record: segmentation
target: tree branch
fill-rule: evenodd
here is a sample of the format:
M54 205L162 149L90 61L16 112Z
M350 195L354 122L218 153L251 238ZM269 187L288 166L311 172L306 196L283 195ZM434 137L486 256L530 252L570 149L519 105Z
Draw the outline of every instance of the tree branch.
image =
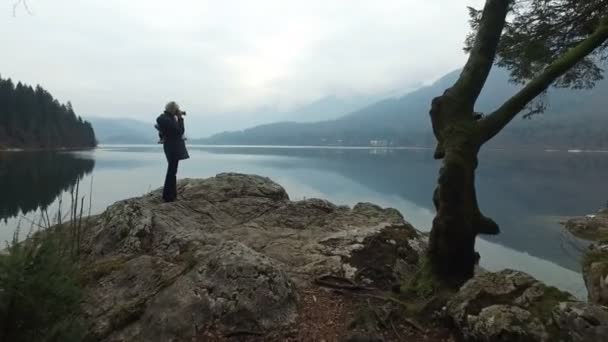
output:
M506 17L511 1L509 0L487 0L483 12L474 44L470 52L469 58L459 78L449 91L457 99L461 99L468 106L472 108L480 93L485 83L494 61L501 34L505 24Z
M484 143L492 138L503 128L522 110L535 98L542 93L557 79L603 44L608 38L608 18L603 18L595 32L577 45L569 50L544 69L544 71L530 82L522 89L495 111L487 116L479 122L482 141Z
M30 15L34 14L31 11L27 2L27 0L17 0L13 5L13 17L17 17L16 16L17 9L19 5L23 5L23 6L28 14Z

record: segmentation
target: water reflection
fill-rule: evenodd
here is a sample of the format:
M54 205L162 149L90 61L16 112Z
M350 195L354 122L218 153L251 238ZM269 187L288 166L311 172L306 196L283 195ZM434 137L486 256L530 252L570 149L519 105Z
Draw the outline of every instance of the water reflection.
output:
M558 220L565 216L585 214L605 204L608 185L603 179L608 170L608 154L541 153L486 151L481 154L477 180L477 189L482 210L501 225L502 233L495 237L483 237L489 241L544 259L550 260L574 271L579 271L579 250L573 247L565 237ZM435 186L439 163L432 159L432 151L426 150L295 149L246 148L200 148L210 153L229 154L253 154L291 157L264 160L264 164L277 168L307 168L335 172L390 198L399 198L427 209L430 214L435 211L430 197ZM417 228L430 230L430 219ZM319 187L331 188L340 184L318 184ZM411 214L407 211L402 211L407 219Z
M508 267L526 271L544 281L573 292L583 299L585 295L579 264L580 251L563 244L563 230L557 222L562 216L581 215L605 205L608 183L603 180L608 171L608 154L562 153L540 153L485 151L481 155L477 178L477 189L482 210L501 225L502 233L495 237L484 237L478 240L477 247L482 255L482 266L494 270ZM221 172L237 172L264 175L284 186L293 200L314 197L325 198L335 203L350 205L363 201L399 209L412 224L422 230L429 230L434 213L431 197L435 185L439 163L432 159L432 150L412 149L408 150L370 149L235 147L212 147L190 146L191 158L180 165L179 178L206 178ZM111 146L82 154L17 153L0 158L1 186L0 211L5 217L49 205L53 198L95 167L94 174L81 181L87 185L82 194L93 198L92 213L99 213L116 201L143 194L162 185L166 166L165 158L159 146ZM17 223L15 219L0 227L0 241L9 239ZM90 177L94 177L92 194L88 194Z
M32 152L18 152L14 153L0 153L0 220L6 220L13 217L35 211L41 208L46 208L54 202L58 195L69 188L85 175L91 173L96 162L92 159L88 159L68 153Z

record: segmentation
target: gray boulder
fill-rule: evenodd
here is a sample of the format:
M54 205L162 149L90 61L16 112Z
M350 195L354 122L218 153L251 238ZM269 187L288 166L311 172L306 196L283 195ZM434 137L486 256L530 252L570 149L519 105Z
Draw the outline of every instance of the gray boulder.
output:
M582 302L562 302L553 310L553 318L555 323L560 329L566 333L568 340L577 341L606 341L608 334L608 311L606 307Z
M469 280L447 304L447 314L462 333L466 340L475 341L595 341L603 341L602 337L608 327L608 313L605 308L598 305L578 302L572 295L541 283L525 273L512 270L505 270L497 273L489 272L482 273Z
M284 329L297 319L298 288L305 286L318 277L328 275L343 277L372 286L390 286L385 279L396 279L415 264L426 243L426 238L407 223L398 211L363 203L350 208L315 199L291 201L283 188L269 179L257 176L237 174L221 174L208 179L185 179L178 183L179 200L172 203L162 203L160 189L140 197L117 202L100 215L91 219L92 223L84 233L83 253L86 285L83 307L90 326L88 338L100 341L174 341L189 340L202 331L217 331L224 334L247 332L259 334Z
M157 292L142 305L139 319L126 327L112 332L107 340L114 341L164 341L179 340L196 335L200 331L216 327L227 333L234 333L244 331L261 333L293 323L295 318L297 294L293 284L277 263L239 243L230 241L218 246L217 251L208 259L175 278L173 282Z

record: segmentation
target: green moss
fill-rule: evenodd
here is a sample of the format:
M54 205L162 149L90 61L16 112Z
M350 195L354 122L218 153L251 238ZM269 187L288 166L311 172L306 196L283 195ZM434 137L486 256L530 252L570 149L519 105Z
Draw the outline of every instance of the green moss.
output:
M402 282L401 292L407 295L407 294L415 296L419 298L428 298L446 288L445 284L442 283L440 279L436 277L432 271L431 264L427 257L420 258L418 265L418 271L409 279L405 279L403 283Z
M121 306L112 313L110 317L110 325L107 331L110 332L116 331L121 329L140 318L144 312L146 307L146 303L145 300L138 300L138 301Z
M581 239L589 241L604 241L608 240L608 234L605 230L585 231L569 230L572 235Z
M604 263L608 264L608 253L606 252L602 252L590 250L583 257L582 263L584 268L588 267L592 264L598 262Z
M529 308L526 308L532 315L551 322L551 324L546 324L547 331L551 339L557 341L569 340L570 338L568 332L561 329L555 324L551 318L554 310L560 302L571 301L573 297L568 293L551 286L547 286L542 297L533 302Z
M119 256L106 259L92 264L84 268L81 274L82 282L86 284L91 282L96 281L112 273L123 268L126 263L130 258L123 256Z
M413 278L405 283L405 287L401 287L404 293L411 293L418 297L426 298L430 296L440 287L439 281L433 274L425 258L422 263L420 268Z
M558 303L572 300L572 295L566 292L562 291L555 287L548 286L544 289L544 293L542 297L534 301L531 306L528 310L533 314L543 318L547 317L551 317L552 312Z
M400 302L407 303L406 307L409 315L418 318L424 317L442 308L456 290L445 284L433 274L430 264L426 256L419 261L419 269L411 278L403 280L400 290Z

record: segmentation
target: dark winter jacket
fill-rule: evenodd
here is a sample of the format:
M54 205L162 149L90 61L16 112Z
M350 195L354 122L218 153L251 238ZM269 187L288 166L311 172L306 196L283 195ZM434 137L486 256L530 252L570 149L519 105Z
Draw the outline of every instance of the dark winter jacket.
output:
M162 137L164 150L166 156L168 160L181 160L188 159L189 155L185 143L183 136L184 132L184 125L183 118L180 118L176 121L174 117L167 113L162 113L157 119L157 127Z

